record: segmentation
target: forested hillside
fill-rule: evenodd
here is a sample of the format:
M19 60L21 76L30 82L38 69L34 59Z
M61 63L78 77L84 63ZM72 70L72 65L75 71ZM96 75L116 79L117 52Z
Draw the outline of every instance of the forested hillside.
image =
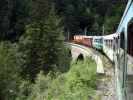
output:
M72 34L79 34L83 33L86 28L88 30L86 31L95 32L99 35L102 31L102 28L104 25L105 29L105 34L109 34L110 33L115 32L116 29L119 23L124 9L126 4L126 0L125 2L120 0L121 1L103 0L54 0L22 0L3 0L1 1L0 2L0 29L0 39L3 40L7 39L14 40L19 39L20 35L24 33L26 25L33 22L34 19L34 21L45 20L51 7L51 6L55 6L56 11L62 20L62 26L64 27L65 33L69 32Z
M76 77L81 74L77 69L84 72L80 66L71 64L71 57L70 50L64 44L64 40L67 38L68 34L71 36L75 34L84 34L84 31L87 30L87 35L101 35L103 27L105 28L105 34L109 34L115 32L117 28L121 18L123 12L127 2L114 1L110 0L0 0L0 100L45 100L45 95L47 98L47 100L53 100L52 97L61 98L66 98L64 100L68 100L67 98L71 99L69 100L77 100L76 97L79 96L86 98L94 93L95 86L95 73L92 73L93 68L88 69L88 71L93 74L89 74L89 79L84 79L84 76L81 75L81 80ZM95 63L79 62L81 66L85 67L87 70L86 65L95 66ZM73 93L73 90L76 96L72 99L74 97L66 97L65 93ZM62 85L62 81L67 83L63 88L54 86L55 84ZM81 94L89 90L92 92L86 94ZM64 91L62 96L59 91ZM57 93L51 94L54 91L57 90ZM86 86L87 88L88 89L80 88ZM92 77L94 81L89 81ZM76 94L78 89L80 94ZM77 85L76 89L72 86ZM88 87L88 84L94 84ZM93 31L93 34L88 33ZM67 88L67 91L62 90ZM75 66L78 66L76 70Z

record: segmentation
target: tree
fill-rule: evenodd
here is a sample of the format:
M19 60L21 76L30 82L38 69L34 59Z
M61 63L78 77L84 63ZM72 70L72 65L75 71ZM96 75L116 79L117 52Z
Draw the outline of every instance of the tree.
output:
M39 20L37 21L44 20L45 20L49 12L51 6L51 2L48 0L32 0L31 3L31 12L30 13L32 21L36 21Z
M122 16L123 10L124 12L124 6L126 5L120 4L116 4L111 6L112 8L113 9L109 10L104 19L105 21L104 20L105 30L106 34L110 34L115 32L119 24L120 20Z
M1 42L0 45L0 99L3 100L14 100L16 95L17 95L18 87L20 83L20 79L19 75L21 68L20 70L21 63L22 65L22 60L20 58L21 54L17 52L17 45L15 44L12 45L10 42Z
M122 8L126 6L124 2L117 1L107 0L77 0L75 3L75 0L54 0L54 1L56 5L57 11L58 9L58 14L64 17L64 20L63 20L65 27L65 31L70 31L70 36L74 35L75 34L82 34L84 29L87 27L87 31L88 31L92 32L93 31L97 33L98 31L98 34L93 34L96 35L102 35L100 34L102 31L102 26L104 25L108 27L106 28L110 28L110 26L114 28L109 29L112 30L112 29L114 30L109 32L114 32L115 29L116 31L116 26L119 26L115 23L119 21L117 18L120 17L124 10L124 9ZM111 24L110 25L104 24L107 22L105 21L111 18L109 17L115 17L115 13L116 14L119 16L113 19L116 20L118 20L117 21L111 22ZM120 18L119 19L120 21Z
M20 51L24 53L24 55L23 59L25 60L25 65L24 63L22 75L24 75L24 77L28 77L30 79L35 80L33 79L37 76L35 75L41 71L39 70L43 70L46 74L50 72L50 71L55 72L57 71L62 72L68 70L70 61L69 56L68 57L69 52L64 45L64 42L63 29L60 25L60 21L61 21L56 14L54 9L52 7L51 11L50 11L46 21L45 22L40 20L38 23L38 21L32 24L27 26L26 33L21 37L19 45L20 45Z
M30 0L22 0L24 1L20 0L1 0L0 3L0 40L13 40L13 41L19 38L19 37L24 31L25 24L27 24L28 20L27 20L29 16L29 3L28 1Z

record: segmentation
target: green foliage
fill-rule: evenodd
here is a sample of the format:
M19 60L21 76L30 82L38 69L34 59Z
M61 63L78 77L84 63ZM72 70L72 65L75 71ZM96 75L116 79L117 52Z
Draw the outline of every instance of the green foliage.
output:
M31 92L29 96L26 97L28 98L24 100L79 100L83 99L84 100L89 100L87 99L92 98L95 96L96 80L96 65L94 61L90 59L85 60L87 61L81 61L76 64L77 63L74 63L71 65L71 69L66 73L58 75L58 77L53 79L52 79L50 74L46 75L45 75L41 72L37 77L35 84L32 85ZM20 98L19 100L21 100Z
M32 84L30 81L22 80L21 81L21 82L18 87L17 95L16 95L14 100L26 100L29 95L32 91L31 90L33 85Z
M21 65L23 61L20 58L21 54L17 52L17 48L18 48L16 44L12 44L9 42L1 42L0 45L0 99L3 100L14 100L15 97L17 93L18 89L18 87L20 83L19 73L21 69L20 68Z
M46 21L45 22L43 21L37 22L27 26L26 31L26 33L21 37L19 45L20 47L20 51L24 54L23 56L23 60L24 58L25 62L22 68L23 69L22 73L23 77L34 80L33 79L37 76L35 75L41 71L39 70L43 70L46 74L50 71L57 72L57 71L62 72L64 72L68 70L69 68L70 59L69 52L65 46L64 47L64 42L63 29L60 25L60 21L61 21L56 14L54 8L52 8L51 11L50 11Z
M111 10L109 10L105 17L105 23L104 21L105 30L106 34L109 34L110 32L110 34L116 31L117 28L119 24L120 20L121 19L124 8L124 5L122 4L116 4L118 5L113 5Z
M76 81L79 81L83 84L87 86L89 86L95 88L95 86L96 82L95 84L96 79L96 75L95 77L96 73L96 66L93 60L89 59L83 62L79 62L75 65L76 64L73 64L71 69L68 75L69 79L68 82L72 82L72 84L70 85L73 85L68 87L76 87L74 86L78 85Z
M111 0L77 0L75 3L75 0L54 0L56 5L56 7L60 15L64 17L64 22L66 31L68 31L72 34L83 34L83 30L84 31L86 27L88 31L99 33L99 34L92 34L95 35L100 35L101 31L102 33L102 26L105 25L107 29L104 31L107 31L107 35L110 32L114 32L116 29L118 23L119 23L121 15L122 15L124 10L123 8L126 6L124 2L114 1L117 3L113 3L113 1ZM112 20L110 21L108 22L107 19ZM115 21L112 21L114 20L115 18ZM117 13L117 17L116 15ZM113 16L113 19L112 18ZM107 23L106 22L107 20ZM108 24L109 23L109 26Z
M70 63L71 59L70 50L64 46L64 38L63 34L67 34L64 31L70 32L70 36L74 34L82 34L84 30L91 31L95 33L101 33L103 24L105 27L105 34L116 32L115 31L120 21L120 19L124 10L125 4L119 3L112 3L112 0L56 0L0 0L0 100L45 100L82 100L80 99L87 100L92 97L95 93L96 81L96 68L95 62L89 59L89 61L77 62L77 64L73 63L70 68ZM19 39L19 43L11 43L4 40L11 40L14 42ZM50 9L53 4L53 2L57 11L55 11L54 7ZM42 72L38 75L36 80L34 80L36 76L41 70ZM68 73L60 74L63 72L67 72ZM60 15L63 18L59 18ZM34 83L31 83L31 79Z
M48 89L51 84L52 80L50 76L49 75L45 76L44 76L42 72L37 76L37 78L34 85L33 86L31 90L32 92L31 91L29 98L28 96L28 100L44 100L44 97L45 99L48 95Z
M28 21L27 19L29 16L29 3L28 1L30 0L1 0L0 3L0 41L3 40L14 40L18 39L19 36L23 33L25 25Z
M54 4L57 10L57 14L63 18L62 22L64 27L65 32L66 32L70 32L70 36L74 34L83 34L83 33L86 27L88 31L94 32L101 33L103 24L105 26L105 30L107 34L115 31L117 26L120 21L120 17L122 16L126 3L124 2L115 1L116 3L115 2L114 4L112 0L77 0L75 3L75 0L1 0L0 3L0 30L0 40L5 40L9 39L14 41L15 40L19 38L22 33L24 33L25 26L30 23L44 20L43 21L47 20L47 17L51 7ZM67 36L67 34L65 33L64 34Z
M30 13L32 21L36 21L35 22L37 21L44 20L46 19L49 12L51 6L51 2L48 0L33 0L30 2L31 8Z

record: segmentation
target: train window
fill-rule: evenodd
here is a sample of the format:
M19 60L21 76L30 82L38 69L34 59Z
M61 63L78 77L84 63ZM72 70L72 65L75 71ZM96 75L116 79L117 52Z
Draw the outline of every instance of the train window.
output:
M106 40L106 45L108 48L108 40Z
M106 40L106 44L108 47L108 40Z
M118 44L118 38L116 38L116 44Z
M108 43L109 47L110 49L110 39Z
M111 49L113 45L113 40L111 40Z
M108 45L110 49L110 40L108 40Z
M123 50L125 47L125 38L124 33L123 31L120 35L120 46Z
M109 46L111 49L111 40L109 40Z
M127 50L129 55L133 56L133 21L130 25L129 23L128 32L128 50Z
M115 36L114 39L112 41L112 46L114 52L116 48L115 44L116 40Z
M108 47L110 47L110 41L108 39Z
M110 49L111 47L112 43L111 45L111 39L110 42Z
M118 47L118 38L117 36L115 43L116 48L115 46L116 50Z
M106 44L106 40L104 40L105 46Z
M103 43L103 39L101 37L100 42L101 43Z
M104 40L105 45L106 44L106 40Z

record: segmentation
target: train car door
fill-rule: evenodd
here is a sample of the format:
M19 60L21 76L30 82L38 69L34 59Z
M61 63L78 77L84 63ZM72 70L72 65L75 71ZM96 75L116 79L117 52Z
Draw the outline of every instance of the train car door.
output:
M133 22L129 24L128 31L128 46L127 51L129 55L133 57Z
M127 80L126 82L127 90L127 94L128 100L132 100L133 98L133 19L129 22L128 26L127 37L127 52L128 56L127 54L128 59L127 64L127 78L126 76Z

